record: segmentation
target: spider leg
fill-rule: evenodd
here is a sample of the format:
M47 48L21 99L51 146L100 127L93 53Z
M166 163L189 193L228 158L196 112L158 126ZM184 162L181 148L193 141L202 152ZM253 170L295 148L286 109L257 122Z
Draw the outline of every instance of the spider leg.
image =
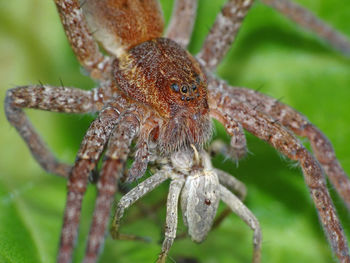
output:
M260 110L268 114L278 121L283 125L299 136L306 137L311 142L311 146L317 159L324 169L330 180L335 187L340 196L342 197L348 208L350 211L350 180L344 171L336 157L334 150L330 142L320 130L307 120L307 118L292 108L282 103L275 99L269 97L256 91L250 90L243 88L235 88L228 86L225 82L220 80L220 83L216 82L217 83L212 82L213 87L219 85L225 92L229 92L236 100L249 104L253 107L257 105Z
M298 24L307 29L314 32L322 38L329 42L334 48L347 55L350 55L350 42L345 36L328 25L323 21L316 17L316 16L306 9L294 2L285 0L261 0L266 4L274 8Z
M224 6L221 11L218 15L210 31L205 40L201 50L197 56L199 60L209 71L213 71L221 61L235 39L235 38L243 20L254 1L252 0L229 0Z
M120 176L128 156L130 146L134 137L138 135L140 123L136 114L132 112L127 112L121 116L109 140L105 156L105 160L101 172L101 176L97 184L98 193L95 205L94 213L88 240L84 263L92 263L96 261L103 242L109 218L112 202L114 198L114 195L117 189L117 180Z
M147 169L148 164L150 159L150 155L151 155L149 147L150 141L151 134L155 127L157 127L159 124L151 118L147 118L142 126L142 131L138 139L134 160L125 178L125 182L132 182L144 175Z
M87 187L89 175L96 166L110 135L118 121L119 111L112 107L108 107L101 111L97 119L93 121L84 138L77 156L77 160L69 177L68 185L68 192L60 242L58 257L58 262L61 263L71 262L71 258L77 233L80 217L82 199Z
M228 188L237 195L239 199L243 201L245 199L247 192L247 190L244 184L233 176L219 169L214 169L216 174L218 175L218 177L220 184L221 184Z
M111 64L112 60L108 57L105 57L99 50L99 48L92 34L89 30L79 3L79 0L54 0L60 16L66 35L77 58L80 63L90 74L94 79L103 79L108 78L111 70Z
M162 250L158 258L157 263L165 263L168 253L171 247L176 236L177 225L178 217L178 206L179 196L182 188L185 182L185 178L181 175L177 175L180 176L172 180L170 184L167 202L166 220L165 233L165 238L162 245Z
M231 191L242 201L246 198L247 190L244 184L233 176L219 169L214 169L216 174L218 175L219 182L226 187ZM227 216L231 214L231 209L227 208L225 208L215 220L213 223L212 228L213 229L217 228L223 221Z
M165 35L166 38L169 38L175 41L183 47L186 48L190 41L191 36L196 17L197 4L197 0L176 0L175 2L171 19Z
M258 221L249 209L243 204L241 200L224 187L221 185L219 185L220 192L220 196L223 202L225 202L235 214L236 214L254 231L253 242L254 246L253 251L253 258L252 263L259 263L261 259L261 252L262 238L261 229Z
M14 88L7 91L5 102L5 110L8 121L16 128L20 135L28 146L31 152L34 157L42 167L46 171L60 176L67 177L71 169L70 165L62 163L57 160L36 131L22 109L25 108L29 108L50 111L68 113L84 113L96 111L93 99L92 92L77 89L62 87L53 87L45 85L36 85L32 86L26 86Z
M272 118L262 112L260 112L242 103L232 102L232 98L227 94L222 94L217 91L212 91L211 94L212 99L211 104L212 108L219 109L224 112L231 115L234 119L240 122L246 130L261 139L268 142L275 148L290 159L298 161L302 168L305 180L318 212L322 224L331 246L335 254L338 258L340 262L349 262L350 259L348 249L347 240L328 191L322 169L319 164L315 159L291 133ZM220 104L225 100L226 104ZM217 105L214 101L219 102Z
M227 153L228 153L231 158L237 162L245 156L247 152L247 146L246 137L244 133L244 131L241 124L237 122L229 116L226 114L222 115L219 111L212 110L210 114L211 114L212 117L216 119L225 126L225 129L227 133L231 136L230 147Z
M150 155L148 144L147 140L142 140L137 143L136 149L137 148L134 161L127 174L125 182L132 182L144 175L147 169L148 164Z
M159 171L139 184L120 199L117 207L116 212L113 218L112 226L110 231L113 238L116 239L125 239L130 240L141 239L138 237L119 233L120 226L120 222L123 216L126 209L127 209L137 201L145 195L150 192L166 180L168 179L168 175L164 168L163 170Z

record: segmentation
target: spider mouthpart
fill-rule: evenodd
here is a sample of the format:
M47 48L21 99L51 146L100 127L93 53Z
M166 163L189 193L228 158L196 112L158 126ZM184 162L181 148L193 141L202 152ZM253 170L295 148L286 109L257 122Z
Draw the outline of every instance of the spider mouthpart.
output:
M207 206L208 204L208 207L211 203L210 199L205 199L205 201L204 201Z

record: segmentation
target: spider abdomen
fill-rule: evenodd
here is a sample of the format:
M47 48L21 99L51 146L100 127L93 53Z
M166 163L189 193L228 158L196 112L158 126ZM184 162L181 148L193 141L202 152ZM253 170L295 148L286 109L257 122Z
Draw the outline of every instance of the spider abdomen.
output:
M103 46L107 51L116 56L122 53L126 50L145 41L161 36L164 28L163 15L158 1L152 0L135 1L133 0L101 0L97 1L93 0L85 0L82 6L84 14L95 37Z

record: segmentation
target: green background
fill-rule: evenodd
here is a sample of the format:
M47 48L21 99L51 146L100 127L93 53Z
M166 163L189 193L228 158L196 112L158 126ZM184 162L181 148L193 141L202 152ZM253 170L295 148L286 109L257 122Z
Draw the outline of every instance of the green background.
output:
M65 180L45 173L33 159L24 143L5 118L3 110L5 91L17 85L36 84L40 81L54 85L60 85L60 78L65 85L90 90L95 84L80 73L80 68L65 38L53 1L41 0L0 1L0 197L0 262L24 262L45 263L54 262L57 249L66 195ZM326 134L334 145L337 155L345 170L350 173L350 60L334 51L315 36L303 30L273 10L258 2L250 12L240 32L239 37L218 71L219 75L230 83L255 89L260 88L263 93L278 98L302 112ZM230 161L217 156L214 161L215 165L233 174L247 185L248 195L245 203L259 219L263 234L262 262L334 262L332 256L299 169L291 161L287 160L265 143L248 134L249 155L237 167ZM140 215L140 207L147 208L166 198L167 184L164 184L131 209L123 222L122 231L151 237L153 241L149 244L123 241L114 241L108 236L99 262L154 262L160 249L161 231L164 221L165 205L150 215ZM177 262L207 262L250 262L252 248L252 231L234 215L230 215L219 228L212 231L205 242L199 245L192 242L187 238L175 242L169 255ZM83 135L94 116L75 116L29 110L27 112L34 124L59 158L71 163L74 159ZM300 2L350 38L350 5L348 0L300 0ZM198 52L202 42L221 6L225 1L200 0L199 12L190 48L190 52ZM96 192L94 186L90 186L85 198L75 262L80 262L83 254ZM347 234L350 239L350 215L331 186L332 195ZM172 1L162 0L167 20L171 11ZM229 140L220 126L215 136ZM179 234L185 230L181 222L179 226Z

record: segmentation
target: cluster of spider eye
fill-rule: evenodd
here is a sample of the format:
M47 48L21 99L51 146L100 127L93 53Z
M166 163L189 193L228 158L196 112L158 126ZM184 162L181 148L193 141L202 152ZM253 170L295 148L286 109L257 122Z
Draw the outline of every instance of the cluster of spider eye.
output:
M350 181L337 160L331 145L325 136L300 113L276 100L255 91L231 87L212 73L225 55L253 1L249 0L228 1L223 7L207 37L199 54L195 57L186 51L195 17L197 2L193 0L177 0L168 30L163 39L163 19L159 4L156 0L86 0L81 7L78 0L55 0L65 32L78 60L91 76L100 82L100 86L91 91L44 85L18 87L8 91L5 103L5 108L8 120L18 131L41 166L49 172L68 178L68 194L57 262L63 263L71 261L79 223L82 200L91 174L104 153L104 160L97 183L98 194L87 246L84 262L95 262L104 240L113 199L133 141L136 141L134 161L126 176L126 181L132 181L143 176L148 166L156 164L159 169L120 199L112 227L112 236L120 239L119 227L124 211L140 198L166 180L171 179L167 204L165 236L158 262L164 262L176 235L178 202L180 198L184 221L192 240L199 242L204 240L213 223L220 199L254 231L253 263L261 262L261 232L258 221L243 203L245 188L243 184L233 177L213 167L204 145L211 137L212 129L211 118L216 119L223 124L227 133L232 137L230 145L213 144L212 151L231 153L234 159L243 157L246 152L246 140L243 128L268 143L289 158L299 162L326 234L334 253L340 262L350 262L347 241L326 186L323 169L345 203L350 207ZM70 113L98 112L98 117L94 120L86 133L73 167L57 161L36 132L24 114L22 108L27 108ZM262 0L304 26L313 30L343 52L350 52L350 44L343 36L327 26L303 8L285 0ZM316 158L302 145L295 135L308 138ZM108 52L109 56L104 56L100 51L97 42Z
M179 85L175 83L171 84L171 89L175 92L180 92L182 101L190 101L195 99L195 97L199 97L200 95L196 86L200 84L200 80L199 76L196 76L195 78L196 82L194 84L186 85L181 85L181 90L179 86Z

